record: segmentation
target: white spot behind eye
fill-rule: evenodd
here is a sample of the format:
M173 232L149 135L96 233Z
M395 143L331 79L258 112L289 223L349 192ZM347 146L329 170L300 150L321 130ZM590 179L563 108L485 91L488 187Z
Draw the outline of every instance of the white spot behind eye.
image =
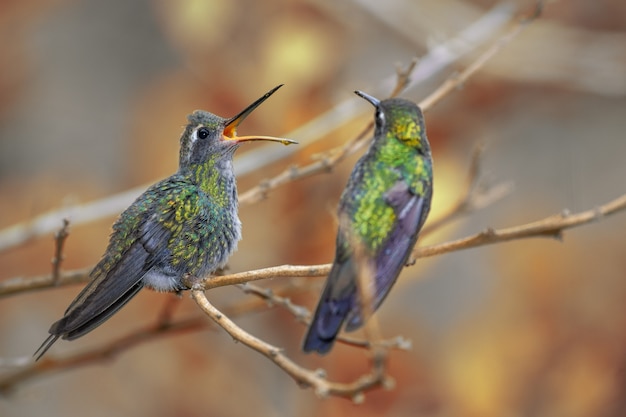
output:
M383 112L379 110L377 110L375 116L375 117L379 123L384 123L385 121L385 116Z

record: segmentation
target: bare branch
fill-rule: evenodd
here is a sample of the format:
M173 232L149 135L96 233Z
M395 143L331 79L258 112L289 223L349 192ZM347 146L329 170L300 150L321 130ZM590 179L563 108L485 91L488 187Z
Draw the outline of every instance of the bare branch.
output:
M194 289L192 293L192 297L203 311L217 324L221 327L234 339L268 358L295 380L300 385L306 387L312 387L318 396L325 397L331 395L352 398L357 401L362 401L363 392L385 384L384 377L375 372L364 375L350 383L339 383L326 380L322 371L309 370L300 366L285 355L282 350L248 333L239 327L210 303L202 290Z
M292 314L296 318L298 322L307 323L310 313L305 307L293 303L290 298L276 295L274 291L269 288L265 288L249 283L246 283L237 285L245 294L253 294L263 299L271 305L278 305L284 308Z
M609 202L596 208L572 214L565 210L561 214L556 214L534 222L502 229L488 229L475 235L445 243L419 248L412 253L414 258L428 257L460 250L508 241L539 237L550 237L562 240L564 230L598 221L610 215L626 209L626 194L625 194Z

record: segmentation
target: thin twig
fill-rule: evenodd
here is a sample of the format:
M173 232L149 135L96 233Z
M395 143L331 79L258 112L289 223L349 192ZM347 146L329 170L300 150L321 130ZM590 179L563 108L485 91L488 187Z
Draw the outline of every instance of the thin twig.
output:
M245 294L253 294L263 299L271 306L277 305L282 307L291 313L296 318L298 322L306 323L311 313L304 307L293 303L290 298L277 295L272 289L258 286L251 283L245 283L237 285Z
M450 207L447 212L436 219L428 221L426 225L421 232L421 236L429 234L454 220L459 217L481 209L490 205L500 200L510 193L513 188L512 183L502 183L489 187L481 187L481 165L482 155L484 151L484 143L478 143L475 147L470 161L470 165L467 176L465 191L455 204Z
M303 306L293 303L290 298L277 295L273 289L262 287L248 282L243 284L238 284L237 287L247 294L252 294L265 301L271 306L279 306L284 308L288 311L295 317L297 321L305 325L309 325L311 315L308 309ZM410 350L412 345L411 341L401 336L378 341L379 344L389 350L393 349L402 350ZM373 345L368 339L358 339L342 335L337 338L337 342L356 347L369 349Z
M62 228L55 233L54 238L55 245L54 255L51 261L52 265L52 280L55 285L58 283L60 272L61 265L64 258L63 253L63 247L66 240L69 234L69 220L64 218Z
M357 286L361 319L364 324L363 328L366 340L370 344L369 349L372 365L371 372L376 378L386 382L389 387L393 382L386 374L386 368L388 356L388 349L381 343L382 339L382 335L378 321L378 317L374 315L374 304L375 290L377 286L373 269L369 260L365 249L362 244L353 234L351 229L345 225L349 224L349 220L345 217L340 220L344 225L343 229L347 231L354 258L356 262L357 272Z

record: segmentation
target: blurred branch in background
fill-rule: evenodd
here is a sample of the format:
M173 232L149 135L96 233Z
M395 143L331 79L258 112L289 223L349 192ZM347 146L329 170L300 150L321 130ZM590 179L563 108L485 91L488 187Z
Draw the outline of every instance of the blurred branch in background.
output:
M68 218L74 227L118 214L151 184L144 184L129 190L87 203L72 205L40 215L33 219L0 230L0 252L21 245L39 237L46 236L56 231L62 219ZM514 15L514 9L509 5L494 8L452 39L434 48L425 56L420 59L418 65L409 67L411 74L404 81L410 80L410 84L402 87L407 88L413 87L437 75L451 64L478 47L489 42ZM309 145L360 116L366 110L357 100L348 99L284 136L298 138L299 143L304 146ZM278 158L285 158L297 151L287 147L278 150L260 146L252 155L246 155L236 158L235 167L238 176L246 175L267 165L276 162ZM289 171L280 179L263 183L259 187L262 194L266 192L267 184L282 184L298 177L297 172L304 177L309 169L316 173L318 169L326 169L327 160L312 164L308 169ZM377 90L397 91L398 79L397 73L383 81ZM344 158L340 147L327 153L335 155L335 163ZM242 193L241 203L245 204L256 201L250 194ZM430 105L426 104L422 109L426 112ZM352 152L358 150L350 148Z

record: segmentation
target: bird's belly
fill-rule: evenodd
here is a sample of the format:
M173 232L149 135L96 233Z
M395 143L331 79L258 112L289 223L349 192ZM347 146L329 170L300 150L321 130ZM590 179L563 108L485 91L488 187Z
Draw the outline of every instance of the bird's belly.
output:
M185 286L182 283L183 276L173 271L171 273L160 269L153 268L142 277L145 286L159 292L174 292L182 290Z
M241 237L241 226L238 218L231 219L227 221L219 222L213 221L209 223L199 224L182 231L179 236L168 245L168 255L161 261L152 266L143 277L143 281L146 286L157 291L165 291L169 292L187 289L182 280L187 276L203 278L225 265L231 254L237 249L237 244Z

